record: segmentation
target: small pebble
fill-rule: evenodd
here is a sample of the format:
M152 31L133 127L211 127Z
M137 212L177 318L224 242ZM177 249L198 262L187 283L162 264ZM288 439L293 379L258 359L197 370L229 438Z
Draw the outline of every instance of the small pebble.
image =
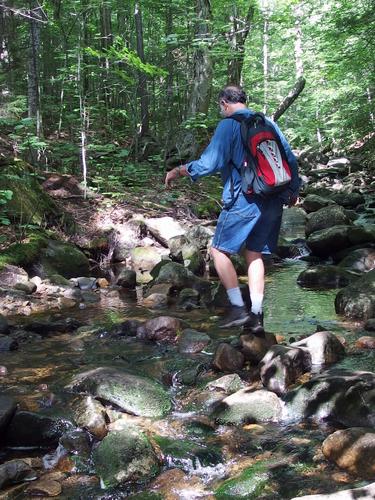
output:
M4 366L0 366L0 376L6 376L8 373L8 369Z

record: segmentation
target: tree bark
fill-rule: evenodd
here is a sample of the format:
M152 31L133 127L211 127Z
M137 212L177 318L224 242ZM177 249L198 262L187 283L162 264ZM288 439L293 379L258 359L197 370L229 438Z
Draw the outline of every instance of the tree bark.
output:
M149 102L147 88L147 78L144 72L139 72L138 79L138 95L140 99L141 109L141 124L139 136L143 136L149 133ZM143 35L142 12L141 14L140 6L138 2L136 2L134 16L135 16L136 38L137 49L137 53L142 62L145 62Z
M210 22L212 18L210 0L197 0L196 5L196 14L195 41L196 45L193 56L192 85L190 91L190 96L188 104L187 113L188 117L194 116L198 113L206 114L208 111L212 80L212 62L210 53L209 42L211 34Z
M304 72L302 54L303 56L302 43L302 29L301 22L302 12L302 8L301 4L297 4L294 9L295 23L295 53L296 75L297 80L303 76Z
M263 87L264 85L263 94L263 113L265 114L267 113L268 91L269 67L269 50L268 46L269 40L269 19L270 13L269 9L268 0L266 0L264 7L264 13L263 36Z
M293 103L297 98L303 90L305 85L306 81L302 76L295 84L294 88L291 91L284 99L281 103L277 109L272 115L272 119L276 122Z
M29 1L29 13L30 17L29 22L29 48L28 71L28 114L29 118L35 118L36 122L36 135L41 138L42 132L42 121L40 105L39 69L40 30L39 23L33 18L32 14L33 10L36 6L33 0Z

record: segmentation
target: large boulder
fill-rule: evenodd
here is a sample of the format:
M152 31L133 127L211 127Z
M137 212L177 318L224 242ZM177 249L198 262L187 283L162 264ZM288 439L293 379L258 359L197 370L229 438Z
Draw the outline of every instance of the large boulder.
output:
M175 343L179 334L181 330L181 321L176 318L168 316L160 316L149 320L143 325L140 326L137 330L137 337L153 341L165 343Z
M334 202L346 208L354 209L359 205L364 203L365 201L363 194L352 192L351 193L341 191L343 192L332 193L331 198Z
M82 276L88 276L90 273L90 269L89 260L83 252L73 245L55 240L48 240L47 246L41 250L40 256L38 260L32 267L34 273L42 278L47 278L48 276L58 274L66 278L72 278Z
M263 385L269 390L279 394L285 393L290 385L294 383L302 374L310 370L311 366L311 355L306 351L297 347L292 347L281 345L273 345L268 351L260 362L260 374Z
M371 243L375 241L375 228L372 226L360 226L340 225L319 230L311 234L307 239L307 243L314 255L325 258L331 256L344 249L356 245L367 243Z
M214 410L213 415L217 421L223 424L232 424L239 425L247 423L278 422L281 418L282 410L282 403L278 396L272 392L264 390L258 390L252 392L245 388L238 391L223 399Z
M141 481L157 474L159 467L158 459L149 441L144 433L135 424L122 424L123 429L112 431L103 439L95 450L93 455L96 471L100 477L103 485L107 488L116 486L129 481Z
M217 500L230 500L251 499L262 498L264 490L265 490L272 480L272 470L269 469L264 462L256 462L255 464L247 468L238 476L226 480L221 486L216 489L214 498Z
M142 282L141 278L143 274L147 273L148 281L150 281L151 277L149 273L162 259L162 255L160 251L155 247L151 246L147 246L143 247L137 247L133 248L130 252L133 270L137 273L137 281Z
M26 271L20 267L9 264L5 264L0 270L0 280L1 286L6 287L13 287L21 283L27 283L29 278Z
M357 427L337 431L327 437L322 445L322 450L326 458L335 462L339 467L356 476L368 479L375 479L375 430L366 428Z
M331 205L323 208L309 215L305 229L307 238L311 234L317 231L330 228L334 226L345 225L351 225L351 220L350 218L342 207L337 205Z
M107 368L101 367L76 375L67 388L75 392L89 393L93 396L118 406L125 411L135 415L149 417L161 417L170 411L171 407L170 397L161 385L148 378L132 374L113 368Z
M5 430L16 410L16 404L15 400L11 397L6 395L0 395L0 439L2 438Z
M58 417L52 417L28 411L17 411L6 431L5 441L7 446L16 447L48 447L57 446L60 438L65 432L74 428L73 424L68 420Z
M312 365L322 365L334 363L340 360L345 353L345 348L336 336L331 331L319 331L299 341L292 343L291 346L301 348L309 353Z
M291 500L355 500L373 500L375 497L375 482L374 482L366 486L362 486L358 488L343 490L338 491L330 494L322 494L302 496L292 498Z
M170 239L177 236L183 235L186 233L186 229L177 221L171 217L162 217L160 218L156 218L144 219L144 223L148 231L159 241L166 247L167 247Z
M302 205L302 206L305 210L308 213L315 212L329 205L335 204L335 203L331 198L320 196L316 194L308 194L304 199Z
M335 306L336 312L350 318L365 320L375 317L375 269L365 274L353 283L340 291L336 296L335 301Z
M302 208L298 207L291 207L283 210L281 227L280 232L280 236L287 239L304 238L305 236L306 212Z
M321 265L309 267L300 273L297 279L297 283L302 287L320 289L342 288L350 284L357 277L354 276L346 270L335 266Z
M315 421L326 420L332 420L346 426L359 426L370 427L375 425L375 374L368 372L353 372L337 369L331 369L313 377L307 382L288 393L284 398L286 405L284 415L285 421L302 421L306 419L311 419Z
M12 485L26 481L30 481L36 479L37 477L36 473L32 469L24 460L15 459L4 463L0 465L0 490L8 486ZM7 496L5 492L5 495L0 496L5 499L16 498L11 496Z
M373 270L375 267L375 248L360 248L352 251L338 263L338 267L360 272L367 272Z

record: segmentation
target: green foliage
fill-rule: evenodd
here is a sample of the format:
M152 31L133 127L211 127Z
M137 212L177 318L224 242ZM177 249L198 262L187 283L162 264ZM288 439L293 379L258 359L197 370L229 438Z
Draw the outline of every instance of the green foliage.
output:
M0 190L0 225L10 225L10 221L6 214L6 205L8 201L12 199L13 195L13 191L9 190Z

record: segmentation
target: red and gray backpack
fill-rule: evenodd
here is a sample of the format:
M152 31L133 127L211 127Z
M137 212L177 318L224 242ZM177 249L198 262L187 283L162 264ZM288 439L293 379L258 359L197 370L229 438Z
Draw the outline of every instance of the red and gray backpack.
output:
M256 113L249 116L241 114L237 114L227 117L240 123L241 129L241 136L245 151L245 157L241 169L242 189L245 194L259 194L267 197L278 194L286 189L290 184L292 177L292 171L289 165L285 151L278 134L272 125L266 121L264 114L260 113Z

